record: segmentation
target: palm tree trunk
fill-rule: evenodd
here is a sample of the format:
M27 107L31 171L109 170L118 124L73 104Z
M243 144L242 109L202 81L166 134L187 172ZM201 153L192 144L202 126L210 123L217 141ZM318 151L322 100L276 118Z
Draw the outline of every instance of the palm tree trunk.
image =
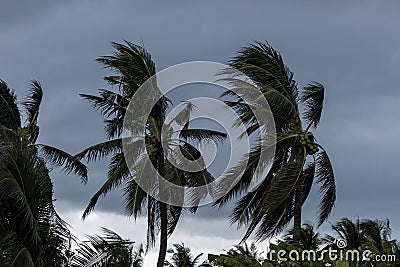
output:
M163 267L165 262L167 246L167 205L164 203L160 202L159 204L160 208L160 215L161 225L160 233L161 231L160 240L160 244L159 255L157 265L157 267Z
M157 267L163 267L165 261L167 248L168 228L168 223L167 204L162 202L159 202L160 222L160 242L159 255L157 265ZM162 148L160 148L160 152L157 159L158 169L160 176L164 175L164 154L162 150ZM161 180L159 181L160 185L159 191L160 197L164 194L163 181Z
M295 204L294 211L294 218L293 239L293 245L298 246L299 246L300 237L302 216L303 188L303 179L301 175L296 186Z

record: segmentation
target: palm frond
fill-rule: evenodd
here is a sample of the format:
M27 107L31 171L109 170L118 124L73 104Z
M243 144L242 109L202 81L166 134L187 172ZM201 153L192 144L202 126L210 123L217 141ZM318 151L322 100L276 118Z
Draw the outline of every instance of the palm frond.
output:
M284 134L298 119L299 115L297 106L288 96L267 84L265 85L258 85L257 90L251 83L235 78L225 78L221 80L230 83L231 90L225 92L220 96L229 96L236 101L225 100L225 103L238 113L239 117L234 123L234 126L245 124L249 135L253 133L256 130L263 127L265 125L258 125L258 122L254 112L258 112L260 114L265 114L265 112L271 112L271 114L274 118L276 130L278 134ZM260 98L260 93L257 92L260 92L267 102L269 107L268 111ZM226 69L223 73L234 74L237 70ZM253 93L254 91L258 93Z
M167 214L168 221L168 225L167 230L168 236L171 236L174 231L175 230L178 223L182 218L183 216L184 210L182 207L178 206L168 205L168 216Z
M319 225L326 221L330 214L334 206L336 198L336 187L333 169L329 158L325 150L318 153L316 160L316 172L317 182L320 186L321 203L319 207L319 216L318 214L319 221Z
M85 219L94 209L100 197L104 197L113 189L121 185L128 178L130 174L129 169L126 164L123 153L121 152L114 155L111 160L108 170L107 180L102 186L94 195L90 200L88 205L83 213L82 218Z
M320 121L323 107L324 95L324 88L322 84L315 82L309 83L305 88L304 86L302 93L301 100L306 107L306 109L303 115L304 118L309 124L307 131L310 126L317 127Z
M184 139L184 140L199 141L199 142L208 139L221 143L226 140L227 136L227 134L218 131L206 129L194 129L191 128L187 129L182 129L180 132L180 137Z
M243 226L247 225L251 222L254 211L258 208L262 201L262 197L265 191L268 187L274 172L270 171L267 175L263 182L261 183L259 187L254 190L249 192L239 200L235 204L235 206L231 215L231 223L238 223L237 227L239 228Z
M135 219L136 218L140 215L143 207L146 202L147 198L147 194L138 184L135 179L131 179L133 180L128 181L124 189L124 204L125 210L128 216L132 216L132 214Z
M72 267L84 266L89 267L91 266L96 267L102 267L118 265L119 266L132 266L134 254L133 247L134 242L123 238L115 232L103 227L101 229L102 235L87 236L88 241L85 241L78 244L77 255L74 256L72 262Z
M262 42L257 42L254 44L240 49L236 56L229 62L230 66L238 70L246 75L257 85L262 87L267 86L276 90L277 90L287 97L292 102L293 106L297 106L296 102L298 94L296 83L293 78L293 74L285 64L280 53L275 50L268 42L260 43Z
M252 217L252 221L248 226L247 231L243 239L243 240L247 239L260 222L260 227L257 236L258 239L267 238L281 230L286 225L281 223L283 222L287 224L290 220L288 220L289 216L282 216L285 215L291 215L291 212L287 214L287 206L291 211L295 188L302 173L303 167L306 157L305 151L296 156L294 160L281 167L271 181L269 186L261 198L262 200L254 215Z
M29 94L26 98L22 103L23 107L24 106L27 113L27 117L28 127L36 126L39 113L39 110L43 96L43 91L41 85L39 81L34 80L32 81L31 82L31 89L29 90Z
M39 147L40 151L43 155L48 161L56 166L61 168L68 173L72 172L77 175L81 178L82 183L86 183L88 179L87 168L78 158L76 158L68 153L59 149L48 145L38 144L37 147Z
M303 195L303 199L302 203L304 204L308 197L311 190L312 186L314 182L315 172L315 163L313 162L309 162L305 167L303 171Z
M40 242L40 238L38 232L37 218L35 218L35 215L30 206L29 201L24 193L23 189L18 183L15 178L8 177L10 178L4 178L0 179L0 185L1 189L0 194L1 198L7 198L11 199L20 206L19 212L23 213L23 219L20 223L22 228L28 228L32 230L27 237L26 235L26 239L29 244L33 244L38 245Z
M8 87L7 83L0 79L0 124L4 125L7 128L15 130L19 127L21 127L21 122L20 113L17 104L17 100L16 96L12 90Z
M73 157L80 160L85 158L88 162L90 162L103 159L112 154L120 151L122 146L122 140L122 138L115 139L103 142L89 147L80 152Z
M180 125L184 125L190 122L190 115L193 110L195 109L195 105L194 105L189 101L185 101L184 106L184 108L176 115L175 115L171 121L174 121Z
M216 201L214 205L220 207L226 204L230 200L242 195L243 193L248 191L250 187L254 185L253 181L262 178L260 175L263 174L264 170L272 164L272 166L269 172L263 179L263 181L269 182L271 178L271 174L278 170L282 162L286 162L289 149L296 138L296 135L286 135L284 136L278 136L276 142L263 147L262 145L262 140L254 147L251 150L238 164L228 171L226 179L223 179L219 186L221 188L221 192L231 187L226 183L231 183L232 180L235 180L234 177L241 177L234 186L228 193L224 193L222 197ZM273 158L263 158L260 163L261 153L269 150L274 147L276 145L276 152Z
M126 109L129 103L129 99L125 96L108 90L103 89L99 89L99 96L84 94L80 94L80 96L88 101L92 106L95 110L99 110L102 114L104 116L107 118L113 115L119 118L123 118L126 112Z
M107 138L110 139L120 136L121 136L123 128L123 119L121 118L115 117L115 118L104 120L105 126L106 127L104 127Z
M142 84L156 73L155 69L155 65L151 58L151 55L142 47L126 41L125 44L113 42L112 45L116 51L112 56L106 56L100 57L97 61L101 63L106 67L111 69L119 73L119 76L111 76L114 78L105 80L112 82L112 84L120 86L124 95L132 96Z

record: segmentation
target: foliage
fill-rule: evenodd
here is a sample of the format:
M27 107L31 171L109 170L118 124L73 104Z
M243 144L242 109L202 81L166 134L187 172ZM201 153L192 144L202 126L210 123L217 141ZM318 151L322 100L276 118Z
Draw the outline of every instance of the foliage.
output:
M154 81L152 85L159 92L155 75L155 65L149 53L142 47L126 41L125 44L113 43L115 51L112 56L105 56L98 59L105 67L110 69L116 74L104 78L114 90L100 89L98 95L81 94L91 105L105 117L105 129L108 141L88 147L76 156L80 158L85 158L89 161L110 158L106 181L92 198L84 213L84 218L92 212L100 198L106 196L111 190L122 187L125 199L124 203L127 215L137 218L145 208L147 212L148 225L147 238L147 249L151 248L155 243L156 234L161 233L160 252L158 266L163 265L167 247L166 240L167 236L171 235L184 212L188 209L163 203L158 201L148 194L138 185L137 181L146 181L147 177L141 170L148 164L153 164L158 173L173 183L182 186L195 186L207 184L213 180L212 176L207 170L195 172L189 172L178 169L167 160L167 155L175 153L179 150L189 159L199 159L200 153L189 141L198 141L204 138L209 138L220 142L226 138L226 134L211 130L193 129L189 127L188 117L181 114L190 112L193 107L189 102L186 107L174 120L179 124L184 125L184 129L178 139L172 139L170 143L163 147L161 141L161 132L166 116L166 111L172 102L166 97L162 96L152 109L145 126L146 131L133 137L146 140L146 149L138 149L132 152L134 169L133 174L129 172L122 149L122 129L123 121L129 103L132 97L146 80L153 77ZM184 195L177 196L171 193L171 197L181 197L183 202ZM197 208L190 208L189 212L195 212ZM150 98L155 96L149 94Z
M102 235L88 236L88 241L79 242L79 247L72 258L71 267L91 266L96 267L139 267L143 266L143 250L142 246L139 246L138 251L134 250L133 244L134 242L124 239L116 233L106 228L102 228Z
M243 239L243 242L258 228L255 234L257 240L269 238L282 232L294 218L294 243L298 242L300 237L301 219L301 210L314 182L320 186L321 199L318 216L318 226L326 221L334 205L336 197L336 188L333 169L326 151L317 141L310 129L318 126L322 113L325 88L320 83L312 82L299 91L296 81L293 78L293 74L285 64L280 54L267 43L257 43L241 49L229 63L231 69L225 70L224 74L230 74L233 78L227 79L237 92L228 91L222 95L231 97L225 102L237 112L242 122L246 124L248 134L261 136L266 130L264 125L258 125L257 120L251 108L257 103L245 103L240 93L243 84L234 79L238 71L246 75L254 86L262 93L268 102L275 121L277 137L275 156L268 162L261 162L261 168L257 168L260 158L263 140L260 136L248 156L250 161L245 160L231 170L231 175L237 175L239 169L246 169L240 180L229 193L215 203L219 207L238 197L242 197L237 201L231 216L231 221L241 227L245 226L247 230ZM249 190L254 179L259 180L260 176L265 173L267 167L271 167L254 190ZM299 112L304 106L304 113Z
M200 264L199 262L201 257L203 254L202 253L198 255L195 257L191 254L191 250L182 243L183 244L173 244L174 248L167 251L168 253L172 254L171 259L170 261L166 261L164 265L164 266L169 267L203 267L210 266L205 263Z
M50 171L47 165L58 166L69 172L73 172L77 174L85 181L87 177L86 167L78 160L62 150L46 145L35 144L39 134L39 128L37 124L40 106L43 94L40 82L32 81L30 93L22 103L22 107L25 112L21 113L14 93L5 82L0 80L0 228L0 266L61 266L67 262L66 252L71 235L66 224L59 216L55 210L53 196L53 185L49 175ZM26 124L22 123L24 114L26 118Z

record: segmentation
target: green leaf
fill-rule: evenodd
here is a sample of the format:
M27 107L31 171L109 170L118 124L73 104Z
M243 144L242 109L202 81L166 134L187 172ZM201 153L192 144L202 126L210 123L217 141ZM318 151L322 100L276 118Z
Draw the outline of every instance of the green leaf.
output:
M58 167L62 167L64 171L68 173L72 172L77 175L81 178L82 183L86 183L88 179L87 167L77 158L62 150L48 145L39 144L35 146L37 146L40 150L44 157L51 163Z
M330 214L334 206L336 198L336 187L334 174L332 165L328 156L324 149L318 153L316 160L316 172L317 182L320 186L321 202L319 208L319 216L318 214L319 221L319 225L326 221Z
M301 100L305 105L306 107L303 117L308 121L309 125L306 130L311 126L317 127L320 121L321 116L323 107L324 95L324 88L322 84L316 82L312 82L305 87L303 89Z

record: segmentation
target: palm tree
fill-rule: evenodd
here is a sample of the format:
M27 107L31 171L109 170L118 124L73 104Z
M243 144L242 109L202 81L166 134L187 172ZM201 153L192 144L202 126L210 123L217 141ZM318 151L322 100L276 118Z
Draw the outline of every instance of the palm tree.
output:
M0 266L62 266L65 262L67 245L70 234L66 224L59 216L54 208L53 187L47 164L61 166L68 172L72 171L80 175L84 182L87 177L86 167L67 153L51 146L36 144L39 133L39 128L37 124L39 109L43 93L39 82L33 80L31 92L22 104L26 112L26 124L22 125L22 115L17 104L17 98L4 81L0 80L0 213Z
M25 113L21 113L17 104L17 99L14 93L3 80L0 80L0 102L1 106L0 113L0 142L9 146L14 146L19 145L20 148L24 147L36 149L41 156L46 159L47 163L58 167L62 167L64 171L68 173L72 172L80 177L84 184L87 180L87 168L79 160L63 150L44 144L37 144L36 142L39 135L39 127L37 124L39 115L39 111L43 95L43 91L41 85L38 81L32 81L29 94L22 103ZM26 124L22 123L22 115L26 115Z
M105 228L101 228L102 235L88 236L88 241L80 243L75 255L73 256L71 266L72 267L90 266L97 267L143 267L143 247L139 246L138 250L134 250L133 246L134 242L124 239L115 232Z
M328 235L324 239L327 244L335 244L335 240L340 239L345 240L347 249L363 249L368 248L373 250L377 253L383 254L385 252L385 248L389 247L395 251L396 249L396 240L391 240L391 229L389 224L389 220L382 221L380 220L374 220L366 219L362 220L358 218L354 221L347 218L343 218L338 222L331 225L332 229L335 235L336 236Z
M324 239L327 244L336 245L336 240L340 239L345 241L346 249L357 249L355 250L361 249L365 242L365 236L361 227L361 220L359 219L353 222L353 221L347 218L343 218L336 223L331 225L331 227L335 235L335 236L330 235L326 235L325 239Z
M208 255L208 259L214 266L231 267L246 267L250 266L253 267L270 266L268 262L263 262L258 252L254 243L251 243L250 248L246 243L243 245L236 245L225 254L216 255L210 254Z
M164 266L171 267L198 267L206 266L208 265L199 264L200 259L203 254L203 253L200 254L195 257L191 254L191 250L182 243L183 244L173 244L174 248L175 249L169 249L167 252L172 254L171 258L171 262L167 261L165 262Z
M235 245L233 249L231 249L229 253L234 254L239 254L245 256L251 257L256 259L260 259L260 254L257 250L257 248L254 242L253 241L250 245L250 246L246 243L245 243L242 245Z
M320 234L321 233L316 232L313 225L309 223L304 223L302 228L301 229L300 234L299 247L303 250L311 250L318 251L320 248L323 242L322 238ZM284 237L284 241L290 244L293 244L293 229L291 229Z
M323 241L329 246L337 247L336 240L345 240L347 250L357 250L361 253L366 250L370 251L375 255L395 255L396 259L396 262L383 262L377 263L367 262L363 262L361 266L395 266L392 264L398 264L399 250L399 243L395 240L391 240L391 230L388 220L383 221L379 220L361 219L357 218L354 222L346 217L336 223L331 225L332 229L334 232L334 236L327 234ZM350 262L350 266L360 266L355 262Z
M166 116L166 112L172 101L163 95L153 108L146 123L146 130L144 134L136 137L146 140L146 149L135 151L135 169L139 170L131 175L125 161L122 146L122 132L123 121L130 100L144 82L156 74L155 65L150 55L145 49L127 41L125 44L111 43L116 50L112 56L105 56L98 59L104 66L114 71L116 75L104 77L106 81L116 90L112 91L100 88L98 96L83 94L80 95L86 99L105 117L105 129L108 141L89 147L76 156L80 158L85 158L89 161L98 160L107 157L111 157L106 180L104 184L92 198L84 213L84 218L93 210L100 197L103 197L113 189L124 185L125 208L128 216L132 216L136 219L141 213L143 208L147 204L147 218L148 222L147 241L147 250L155 244L155 236L160 232L160 246L157 267L163 267L167 248L167 238L174 230L185 209L181 207L166 204L157 200L148 194L138 185L137 181L147 179L140 170L151 160L151 164L156 168L159 175L167 178L170 182L182 186L195 186L207 184L214 178L207 171L191 172L181 171L168 162L166 155L178 149L189 159L199 159L201 154L189 141L199 141L205 138L221 141L226 138L226 134L215 131L202 129L189 129L188 116L181 116L188 113L194 108L190 103L186 103L186 107L174 120L179 124L184 124L184 128L180 133L180 140L175 140L164 149L161 144L161 132ZM195 212L197 208L190 208L190 212ZM159 190L168 190L160 187Z
M231 68L226 73L238 71L244 74L251 80L251 84L257 87L264 96L268 102L276 124L276 152L271 162L262 162L261 169L257 167L262 150L261 140L253 147L248 156L249 160L241 162L232 170L231 174L237 174L237 170L246 169L242 177L229 193L217 201L216 205L221 206L238 196L243 196L237 201L231 216L232 223L237 223L239 227L248 226L243 241L247 239L257 227L256 240L268 238L280 233L294 218L293 243L299 245L300 235L302 207L307 198L313 183L318 183L320 187L321 199L318 218L320 226L327 219L334 205L336 193L333 169L326 151L317 141L311 130L319 125L322 112L324 96L324 88L322 84L313 82L304 87L300 93L292 72L284 63L281 55L267 43L258 43L240 49L238 53L229 63ZM248 135L258 135L263 129L264 125L259 125L255 116L251 109L252 103L245 103L239 94L228 91L222 95L232 97L225 102L236 110L246 127ZM266 165L271 167L257 187L253 190L249 190L253 185L252 181L265 171ZM239 92L241 84L232 82L233 87ZM304 112L300 112L300 104L304 104Z

